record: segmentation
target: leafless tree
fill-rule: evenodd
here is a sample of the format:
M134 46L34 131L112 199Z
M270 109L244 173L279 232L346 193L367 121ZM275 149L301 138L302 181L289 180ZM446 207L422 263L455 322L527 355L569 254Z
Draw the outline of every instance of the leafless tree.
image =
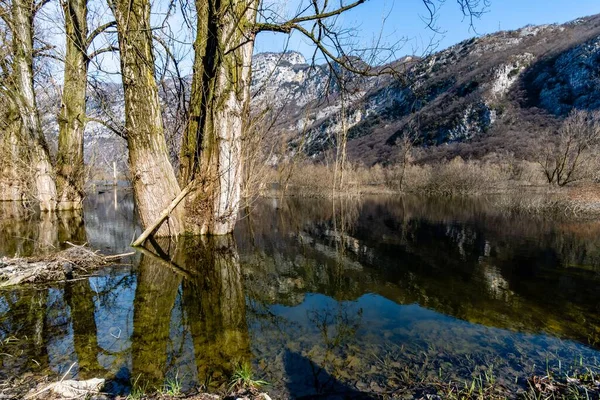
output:
M398 161L400 169L398 179L398 189L402 191L407 167L409 167L413 160L414 147L418 140L419 134L418 126L414 123L409 123L396 143L399 149L398 156Z
M556 134L551 133L542 137L543 143L538 161L549 184L554 184L561 186L589 177L592 172L590 167L594 164L597 155L594 150L600 143L600 113L578 110L574 110L567 118Z

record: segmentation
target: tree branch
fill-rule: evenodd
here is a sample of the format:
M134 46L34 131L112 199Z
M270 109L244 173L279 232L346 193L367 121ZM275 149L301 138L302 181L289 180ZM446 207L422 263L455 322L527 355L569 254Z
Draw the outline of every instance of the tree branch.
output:
M290 33L292 29L296 29L297 24L304 22L327 19L334 16L339 15L364 3L367 0L357 0L357 1L329 12L323 12L305 16L299 16L282 23L255 23L252 30L255 34L262 31L268 31L284 33Z
M114 46L111 46L107 47L96 50L90 54L87 58L89 59L87 60L91 60L98 56L98 55L109 52L119 51L119 48Z
M172 212L177 206L195 187L196 182L193 180L188 183L188 184L179 194L169 205L168 207L164 209L156 220L130 245L133 247L138 247L143 245L146 240L152 233L158 229L165 219L167 219Z
M118 136L126 140L127 140L127 134L124 128L123 129L119 129L112 126L108 123L98 118L90 117L86 117L86 121L89 122L95 122L105 127Z
M107 23L99 26L91 32L87 39L86 40L86 47L90 48L89 47L96 37L108 29L108 28L116 26L116 21L111 21Z

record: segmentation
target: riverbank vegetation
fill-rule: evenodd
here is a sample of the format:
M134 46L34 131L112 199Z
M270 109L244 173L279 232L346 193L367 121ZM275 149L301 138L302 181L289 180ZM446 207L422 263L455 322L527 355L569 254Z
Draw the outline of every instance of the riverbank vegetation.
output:
M574 216L586 214L590 215L600 212L600 186L595 179L588 179L563 187L547 184L542 171L536 163L521 160L517 161L494 154L483 160L464 160L458 157L448 161L442 161L431 164L412 164L405 167L394 165L385 167L378 165L371 167L347 165L344 170L345 180L342 189L334 189L333 182L334 171L331 166L324 164L305 164L297 167L283 187L279 186L276 175L264 187L273 187L279 190L263 190L261 195L274 195L281 194L313 197L347 195L382 194L410 194L440 197L465 197L494 195L503 209L515 213L541 214Z
M378 164L371 166L347 161L342 148L317 161L294 158L262 173L261 194L268 194L271 187L282 193L300 196L318 196L403 193L433 196L466 196L497 195L498 206L512 213L523 213L578 216L600 214L600 160L597 156L600 150L600 113L595 112L575 111L566 119L561 127L555 131L550 131L531 146L528 157L517 157L511 153L493 150L478 158L462 158L459 154L449 159L441 156L438 148L417 147L418 133L399 138L397 157L385 165Z

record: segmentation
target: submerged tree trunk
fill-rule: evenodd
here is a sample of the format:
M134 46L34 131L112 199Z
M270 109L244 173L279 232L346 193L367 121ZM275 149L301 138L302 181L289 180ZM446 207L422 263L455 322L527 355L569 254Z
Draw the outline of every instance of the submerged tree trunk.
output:
M180 180L186 182L193 178L199 178L201 188L186 203L188 229L196 233L221 235L232 231L237 218L241 193L242 169L241 151L243 131L249 114L248 110L250 96L251 66L254 38L252 27L256 20L258 0L228 0L219 2L196 0L198 32L197 33L190 113L190 123L184 135L182 146Z
M84 177L83 142L86 112L87 58L87 0L66 0L61 3L65 14L66 46L64 82L59 119L59 137L57 161L56 168L57 172L58 208L64 210L82 208Z
M147 227L153 223L161 213L179 193L180 189L173 169L170 163L166 144L155 75L149 0L111 0L111 7L115 16L118 31L122 77L125 96L125 127L128 141L129 161L137 209L143 226ZM160 236L177 235L183 232L182 211L177 207L166 221L154 235Z
M38 201L42 211L50 211L55 209L57 200L53 170L47 146L41 128L34 92L33 67L33 14L36 4L30 0L12 0L12 16L13 74L13 88L12 99L21 117L19 133L21 144L28 147L28 165L33 169L32 174L35 178L35 189L34 196Z

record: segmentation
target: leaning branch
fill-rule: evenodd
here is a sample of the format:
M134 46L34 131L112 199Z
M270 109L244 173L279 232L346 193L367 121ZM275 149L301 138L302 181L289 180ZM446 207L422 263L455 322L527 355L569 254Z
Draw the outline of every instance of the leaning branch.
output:
M153 232L157 230L164 221L172 212L177 206L193 189L195 184L195 180L192 180L169 205L166 209L164 209L156 221L149 226L130 246L139 247L143 245L143 244Z

